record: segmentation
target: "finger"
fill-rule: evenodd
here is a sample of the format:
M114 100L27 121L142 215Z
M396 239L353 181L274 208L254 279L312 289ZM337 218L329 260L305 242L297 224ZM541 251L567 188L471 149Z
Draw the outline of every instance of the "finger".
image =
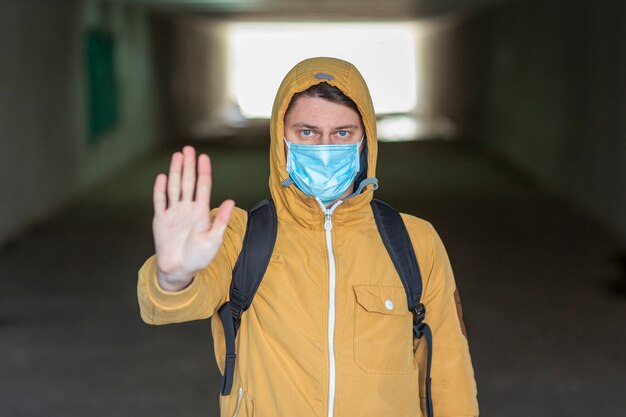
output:
M155 215L160 214L165 211L167 203L166 192L167 176L164 174L159 174L156 178L154 185L153 194L153 199L154 209Z
M225 200L219 207L210 232L217 234L221 239L227 226L234 208L235 204L234 200Z
M210 196L212 184L212 180L211 165L209 157L205 154L201 154L198 159L198 176L196 192L196 201L202 205L208 208L210 204Z
M179 152L177 152L172 155L169 172L168 179L167 190L168 188L168 198L170 207L180 201L180 191L181 193L180 184L181 179L182 159L182 154Z
M182 192L181 199L189 201L193 200L193 195L196 183L196 171L195 149L190 146L185 146L183 149L182 183Z

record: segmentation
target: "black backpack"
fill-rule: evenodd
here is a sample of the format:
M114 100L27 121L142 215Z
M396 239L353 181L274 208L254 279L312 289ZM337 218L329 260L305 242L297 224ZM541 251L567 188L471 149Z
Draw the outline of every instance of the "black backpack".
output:
M278 222L275 206L270 198L259 203L249 212L246 230L241 251L233 270L230 291L230 301L221 307L219 313L225 336L226 357L220 395L229 395L232 388L236 356L235 345L236 334L239 329L241 314L248 309L263 278L271 257L276 239ZM373 199L371 204L377 227L384 244L405 288L409 309L413 314L413 336L418 339L425 335L428 348L426 376L426 408L428 417L433 417L433 408L431 396L431 380L430 376L432 355L432 336L429 326L424 322L425 306L421 303L422 283L417 260L409 235L399 212L385 202Z

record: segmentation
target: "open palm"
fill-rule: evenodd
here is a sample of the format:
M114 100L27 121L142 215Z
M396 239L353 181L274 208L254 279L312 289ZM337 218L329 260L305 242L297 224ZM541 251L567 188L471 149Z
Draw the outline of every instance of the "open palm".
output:
M208 266L220 248L225 230L234 206L233 200L226 200L220 206L214 219L210 215L210 198L212 183L211 163L208 155L202 154L197 159L197 179L196 175L196 154L194 148L187 146L181 152L174 153L170 162L169 177L164 174L158 175L155 182L153 195L155 215L153 221L153 230L157 259L157 273L160 286L166 290L177 291L187 286L198 271Z

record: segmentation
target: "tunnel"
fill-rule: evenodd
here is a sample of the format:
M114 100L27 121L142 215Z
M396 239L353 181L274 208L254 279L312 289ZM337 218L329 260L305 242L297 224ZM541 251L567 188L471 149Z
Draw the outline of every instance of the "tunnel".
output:
M137 272L154 251L152 191L156 175L167 172L171 155L187 144L211 156L213 167L212 206L230 198L247 211L269 195L269 119L274 95L284 74L297 62L311 56L335 56L355 63L368 83L375 104L379 143L376 197L434 225L446 246L461 298L482 416L618 417L626 414L626 3L619 0L387 0L60 0L0 0L0 344L0 416L218 416L220 374L213 350L210 319L152 327L141 321L137 299Z

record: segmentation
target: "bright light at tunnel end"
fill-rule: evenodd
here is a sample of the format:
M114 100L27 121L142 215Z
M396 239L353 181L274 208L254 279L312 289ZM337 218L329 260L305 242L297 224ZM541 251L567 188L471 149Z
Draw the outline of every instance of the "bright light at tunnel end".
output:
M248 118L269 118L275 94L285 74L298 62L309 57L320 56L336 57L352 62L360 71L368 84L377 114L411 112L416 108L418 92L416 66L417 44L416 40L417 24L413 22L371 23L271 23L267 22L253 23L237 22L228 25L229 89L230 100L238 104L241 113Z

